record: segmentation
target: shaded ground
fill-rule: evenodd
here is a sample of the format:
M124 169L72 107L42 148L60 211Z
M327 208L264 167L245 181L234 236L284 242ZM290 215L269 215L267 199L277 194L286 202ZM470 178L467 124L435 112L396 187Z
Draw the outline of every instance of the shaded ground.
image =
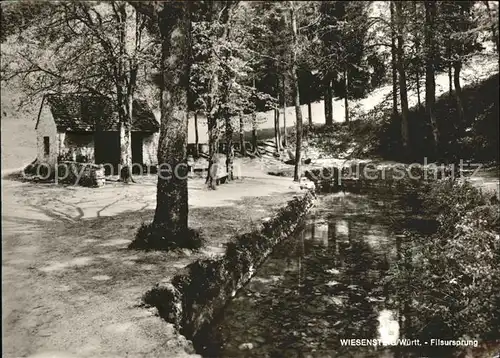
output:
M3 303L2 317L4 357L43 356L49 352L60 352L50 357L172 357L185 355L181 338L175 336L173 328L158 317L151 311L139 306L142 294L157 282L170 276L196 258L217 254L223 251L223 244L238 232L250 230L288 201L299 189L287 178L273 178L258 171L259 163L247 166L247 177L219 187L217 191L207 191L202 180L190 180L190 226L201 230L209 244L199 253L172 254L128 250L127 246L141 222L151 220L155 204L156 186L154 177L141 177L135 185L110 184L98 189L56 186L52 184L35 184L9 180L2 181L2 281Z

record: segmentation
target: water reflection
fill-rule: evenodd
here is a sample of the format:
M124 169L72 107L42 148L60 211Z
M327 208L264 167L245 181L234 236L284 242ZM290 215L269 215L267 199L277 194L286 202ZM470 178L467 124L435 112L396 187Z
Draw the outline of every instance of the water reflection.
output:
M198 351L208 357L420 357L418 349L407 347L373 346L344 346L340 341L344 339L379 339L389 344L400 338L404 338L404 325L409 319L409 301L396 302L393 294L384 280L390 265L400 257L404 241L400 233L403 229L401 225L394 225L406 210L395 204L396 199L358 196L354 195L329 195L322 198L308 220L294 236L276 247L269 259L257 270L256 275L246 287L240 291L211 330L202 334L196 341Z
M396 343L399 338L399 331L400 327L399 323L397 319L397 315L393 310L382 309L379 313L378 320L379 324L378 331L378 338L382 341L384 345L391 345Z

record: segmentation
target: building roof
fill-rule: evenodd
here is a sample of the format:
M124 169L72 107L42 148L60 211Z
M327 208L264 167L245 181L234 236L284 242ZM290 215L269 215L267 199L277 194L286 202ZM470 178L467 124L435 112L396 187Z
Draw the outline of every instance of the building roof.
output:
M118 114L115 104L110 98L78 93L79 94L46 94L41 106L48 105L50 109L58 130L62 132L71 131L118 131ZM159 129L159 124L146 101L137 99L133 102L132 125L131 131L152 132L157 132Z

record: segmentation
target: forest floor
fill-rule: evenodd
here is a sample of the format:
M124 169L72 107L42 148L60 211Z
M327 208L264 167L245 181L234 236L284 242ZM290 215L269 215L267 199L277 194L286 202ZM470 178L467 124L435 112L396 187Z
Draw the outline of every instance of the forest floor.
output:
M185 356L183 339L174 333L173 327L155 315L154 311L141 307L141 296L158 282L175 274L178 270L198 258L214 256L223 252L225 243L237 234L252 230L300 191L290 178L280 178L267 175L261 161L247 161L241 179L219 186L217 191L206 190L203 179L189 180L190 226L200 230L208 244L199 252L166 253L129 250L127 247L141 223L152 219L156 201L156 176L136 177L137 184L108 183L103 187L94 189L79 187L23 182L4 178L2 185L2 282L3 304L2 311L3 357L159 357Z

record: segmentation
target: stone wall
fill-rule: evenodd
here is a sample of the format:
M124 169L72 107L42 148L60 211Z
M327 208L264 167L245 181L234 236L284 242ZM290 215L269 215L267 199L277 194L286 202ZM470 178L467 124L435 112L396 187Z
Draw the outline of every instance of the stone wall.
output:
M347 191L352 192L365 192L375 189L401 192L413 190L423 183L442 178L450 175L449 168L434 168L430 166L425 167L421 166L398 163L389 165L378 165L367 163L360 163L351 168L347 168L327 167L309 170L304 173L307 178L315 183L317 192Z
M304 195L295 197L270 220L264 223L261 229L240 236L228 243L225 254L219 259L212 259L198 260L188 266L171 280L159 283L144 295L144 300L146 304L156 307L160 315L169 322L173 323L180 332L189 339L195 338L197 334L210 324L216 315L221 312L228 300L235 296L237 291L248 282L258 268L271 252L274 246L292 234L303 217L313 205L315 196L309 192Z

